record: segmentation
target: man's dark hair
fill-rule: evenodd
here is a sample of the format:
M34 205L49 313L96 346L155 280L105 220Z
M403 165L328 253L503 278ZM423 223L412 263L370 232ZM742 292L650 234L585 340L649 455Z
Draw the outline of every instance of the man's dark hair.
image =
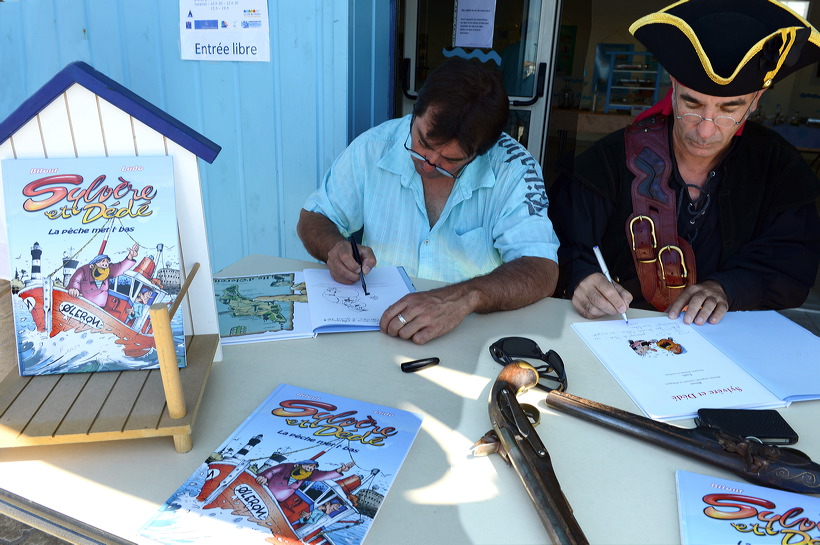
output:
M436 143L446 143L456 139L468 155L485 153L495 144L507 122L509 111L508 99L499 72L462 58L454 57L447 60L430 73L419 92L413 111L415 116L421 116L430 111L430 131L426 136Z

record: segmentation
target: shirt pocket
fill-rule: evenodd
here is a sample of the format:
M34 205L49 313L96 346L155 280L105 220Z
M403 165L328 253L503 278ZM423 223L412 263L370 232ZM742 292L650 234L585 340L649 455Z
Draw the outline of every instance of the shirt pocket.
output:
M454 234L451 252L452 265L461 278L470 278L489 273L502 263L500 256L494 246L492 238L487 228L479 227L460 234Z

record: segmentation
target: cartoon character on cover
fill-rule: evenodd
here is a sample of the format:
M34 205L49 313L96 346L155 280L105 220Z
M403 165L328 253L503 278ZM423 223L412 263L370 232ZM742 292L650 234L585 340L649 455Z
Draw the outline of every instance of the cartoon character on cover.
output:
M281 463L259 473L256 480L259 484L267 486L276 500L283 502L293 495L303 482L310 481L321 481L329 479L337 479L343 477L342 473L349 470L355 464L352 462L340 465L335 471L318 471L318 463L314 460L304 460L296 463Z
M108 296L108 279L113 278L132 268L136 263L134 258L138 255L139 244L135 243L128 251L127 258L118 263L112 264L109 256L101 254L93 258L89 263L78 268L69 280L67 292L73 297L82 296L98 306L102 307L106 304Z
M316 523L325 515L329 516L342 507L341 502L337 499L333 499L317 506L314 510L309 513L306 510L304 515L298 520L307 525L311 525Z
M136 297L131 310L129 313L128 317L132 322L142 316L149 304L152 293L148 288L142 288Z

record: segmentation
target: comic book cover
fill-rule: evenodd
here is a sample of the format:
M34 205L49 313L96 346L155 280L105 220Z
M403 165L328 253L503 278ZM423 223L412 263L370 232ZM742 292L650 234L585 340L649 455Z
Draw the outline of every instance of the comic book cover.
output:
M2 176L12 278L13 310L20 375L32 375L156 368L159 364L148 307L155 303L172 305L181 287L180 260L174 193L173 158L164 156L150 157L128 157L22 159L1 161ZM172 329L179 366L185 366L183 312L174 313Z
M820 543L820 515L820 498L802 494L795 493L678 470L676 474L681 540L682 545L721 545L728 544L747 545L780 543L785 544L798 544Z
M243 423L173 494L139 532L144 536L165 545L196 543L200 545L249 544L267 545L271 543L325 545L362 543L419 430L422 418L414 413L284 384L278 387Z

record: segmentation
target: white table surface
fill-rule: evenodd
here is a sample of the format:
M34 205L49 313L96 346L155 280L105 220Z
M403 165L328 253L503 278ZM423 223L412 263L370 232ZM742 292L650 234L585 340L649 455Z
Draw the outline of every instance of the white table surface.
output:
M571 393L634 412L637 407L569 326L580 319L567 300L547 299L518 311L469 316L455 331L421 346L376 332L319 335L315 338L224 347L224 360L214 363L193 433L193 450L186 454L176 454L171 438L158 438L0 450L0 487L81 521L137 543L152 543L138 535L138 529L188 476L279 383L287 383L422 413L424 424L365 541L371 544L543 544L549 540L515 471L498 456L472 457L469 447L490 428L486 399L500 368L488 354L489 344L504 336L526 336L536 341L544 351L555 348L566 364ZM531 390L521 400L538 406L543 413L538 431L551 456L560 484L591 544L662 544L679 542L674 470L681 469L737 480L733 474L548 409L539 390ZM816 460L820 459L820 436L815 434L820 402L799 402L781 411L800 436L798 447ZM233 275L301 270L317 264L258 255L246 258L219 273ZM441 364L413 374L401 373L400 362L431 356L440 357ZM434 282L416 281L419 290L436 286ZM656 314L644 311L630 311L631 318Z

